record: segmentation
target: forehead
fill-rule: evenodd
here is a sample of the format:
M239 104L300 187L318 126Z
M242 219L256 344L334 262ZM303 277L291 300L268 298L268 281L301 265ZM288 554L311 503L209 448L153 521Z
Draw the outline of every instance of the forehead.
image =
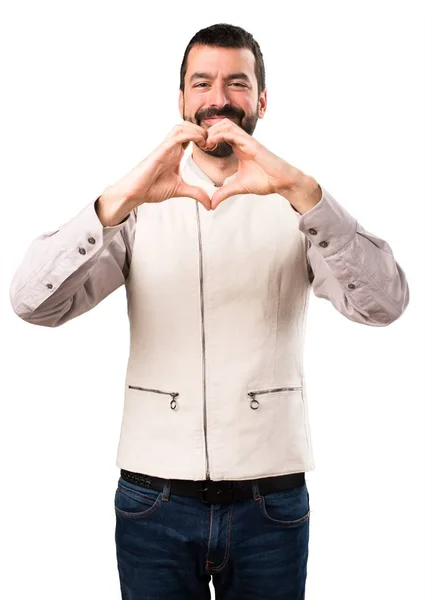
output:
M194 72L209 72L214 78L221 75L225 76L233 72L244 72L253 80L255 80L255 58L251 50L244 48L227 48L203 46L194 45L188 54L186 77L189 79Z

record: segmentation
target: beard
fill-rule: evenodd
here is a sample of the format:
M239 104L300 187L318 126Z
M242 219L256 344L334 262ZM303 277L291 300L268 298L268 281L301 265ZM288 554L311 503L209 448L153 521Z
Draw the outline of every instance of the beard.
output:
M237 125L251 136L255 129L258 119L258 110L254 113L247 114L240 109L227 105L220 109L200 110L192 117L185 114L185 106L183 102L183 119L191 122L201 127L202 120L217 116L228 117L234 118ZM232 145L225 141L219 142L214 150L207 150L201 147L195 142L198 148L207 155L220 158L224 158L230 156L234 153Z

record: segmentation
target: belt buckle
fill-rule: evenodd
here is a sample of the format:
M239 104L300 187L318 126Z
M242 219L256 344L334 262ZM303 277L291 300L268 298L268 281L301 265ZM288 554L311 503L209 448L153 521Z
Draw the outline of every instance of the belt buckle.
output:
M216 482L212 481L203 481L201 486L198 488L201 493L201 499L203 503L212 504L223 502L231 502L233 498L233 486L223 488L220 481Z

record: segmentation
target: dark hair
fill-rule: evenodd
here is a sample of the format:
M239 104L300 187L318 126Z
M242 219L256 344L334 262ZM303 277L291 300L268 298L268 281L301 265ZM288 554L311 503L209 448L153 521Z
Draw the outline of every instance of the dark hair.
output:
M187 70L188 55L192 47L196 45L202 45L214 47L233 48L246 48L252 51L255 58L255 73L258 85L258 95L265 89L265 70L262 52L259 45L250 33L240 27L223 23L219 23L200 30L193 36L186 48L180 70L180 90L184 92L184 81Z

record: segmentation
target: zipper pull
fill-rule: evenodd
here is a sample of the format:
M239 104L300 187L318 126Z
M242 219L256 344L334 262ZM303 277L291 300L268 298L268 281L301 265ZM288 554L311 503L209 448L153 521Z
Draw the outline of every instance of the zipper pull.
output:
M256 397L256 392L248 392L248 396L252 397L251 398L251 400L250 405L253 410L257 410L259 407L259 403L257 399L256 401L255 395Z
M172 400L170 402L170 408L174 410L176 408L177 404L175 398L179 396L179 393L170 393L171 397L172 395Z

